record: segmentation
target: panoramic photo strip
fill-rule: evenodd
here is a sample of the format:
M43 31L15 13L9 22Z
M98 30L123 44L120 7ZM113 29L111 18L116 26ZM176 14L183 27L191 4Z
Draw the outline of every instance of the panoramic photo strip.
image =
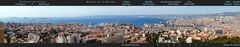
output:
M33 6L35 7L29 6L0 6L0 36L0 40L4 40L4 43L240 43L240 7L234 6L160 6L107 6L109 7L103 6L53 6Z

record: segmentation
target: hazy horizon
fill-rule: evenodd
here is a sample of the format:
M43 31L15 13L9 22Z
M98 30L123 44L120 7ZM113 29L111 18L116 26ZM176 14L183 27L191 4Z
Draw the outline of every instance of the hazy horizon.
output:
M206 14L211 14L227 12L240 12L240 7L236 6L0 6L0 17L74 17L89 16L110 15L114 16L115 15L189 15Z

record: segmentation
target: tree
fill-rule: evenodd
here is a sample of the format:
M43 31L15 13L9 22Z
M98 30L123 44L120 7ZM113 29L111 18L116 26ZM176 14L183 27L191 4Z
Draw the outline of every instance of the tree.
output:
M160 34L151 33L149 34L147 34L147 40L145 40L149 43L157 43L157 42L159 35Z
M0 43L4 43L4 35L3 24L4 23L0 22Z

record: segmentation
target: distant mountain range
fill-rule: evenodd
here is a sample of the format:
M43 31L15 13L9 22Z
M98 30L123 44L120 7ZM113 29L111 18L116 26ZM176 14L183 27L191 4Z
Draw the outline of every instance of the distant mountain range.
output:
M165 17L178 16L240 16L240 12L224 12L222 13L208 14L199 14L193 15L195 14L189 15L180 15L174 14L164 15L158 14L160 15L100 15L90 16L86 16L72 17L73 18L86 17L90 18L88 17L93 18L97 18L95 17L100 18L112 18L125 17ZM40 17L38 18L33 18L36 19L48 19L51 17ZM27 19L30 17L9 17L12 18L22 18Z
M199 14L193 15L195 14L191 15L175 15L177 14L173 15L175 14L165 15L159 15L161 14L157 15L109 15L105 16L107 15L99 16L86 16L89 17L153 17L157 16L160 17L158 16L162 17L173 16L240 16L240 12L225 12L221 13L209 14Z
M228 16L240 16L240 12L223 12L225 13L221 13L221 15Z

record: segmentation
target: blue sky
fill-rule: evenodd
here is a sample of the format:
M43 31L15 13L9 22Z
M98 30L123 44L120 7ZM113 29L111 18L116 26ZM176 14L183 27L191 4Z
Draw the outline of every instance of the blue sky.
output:
M231 12L240 12L240 6L0 6L0 17L69 17L82 16L86 16L103 15L157 15L176 14L209 14L214 13Z

